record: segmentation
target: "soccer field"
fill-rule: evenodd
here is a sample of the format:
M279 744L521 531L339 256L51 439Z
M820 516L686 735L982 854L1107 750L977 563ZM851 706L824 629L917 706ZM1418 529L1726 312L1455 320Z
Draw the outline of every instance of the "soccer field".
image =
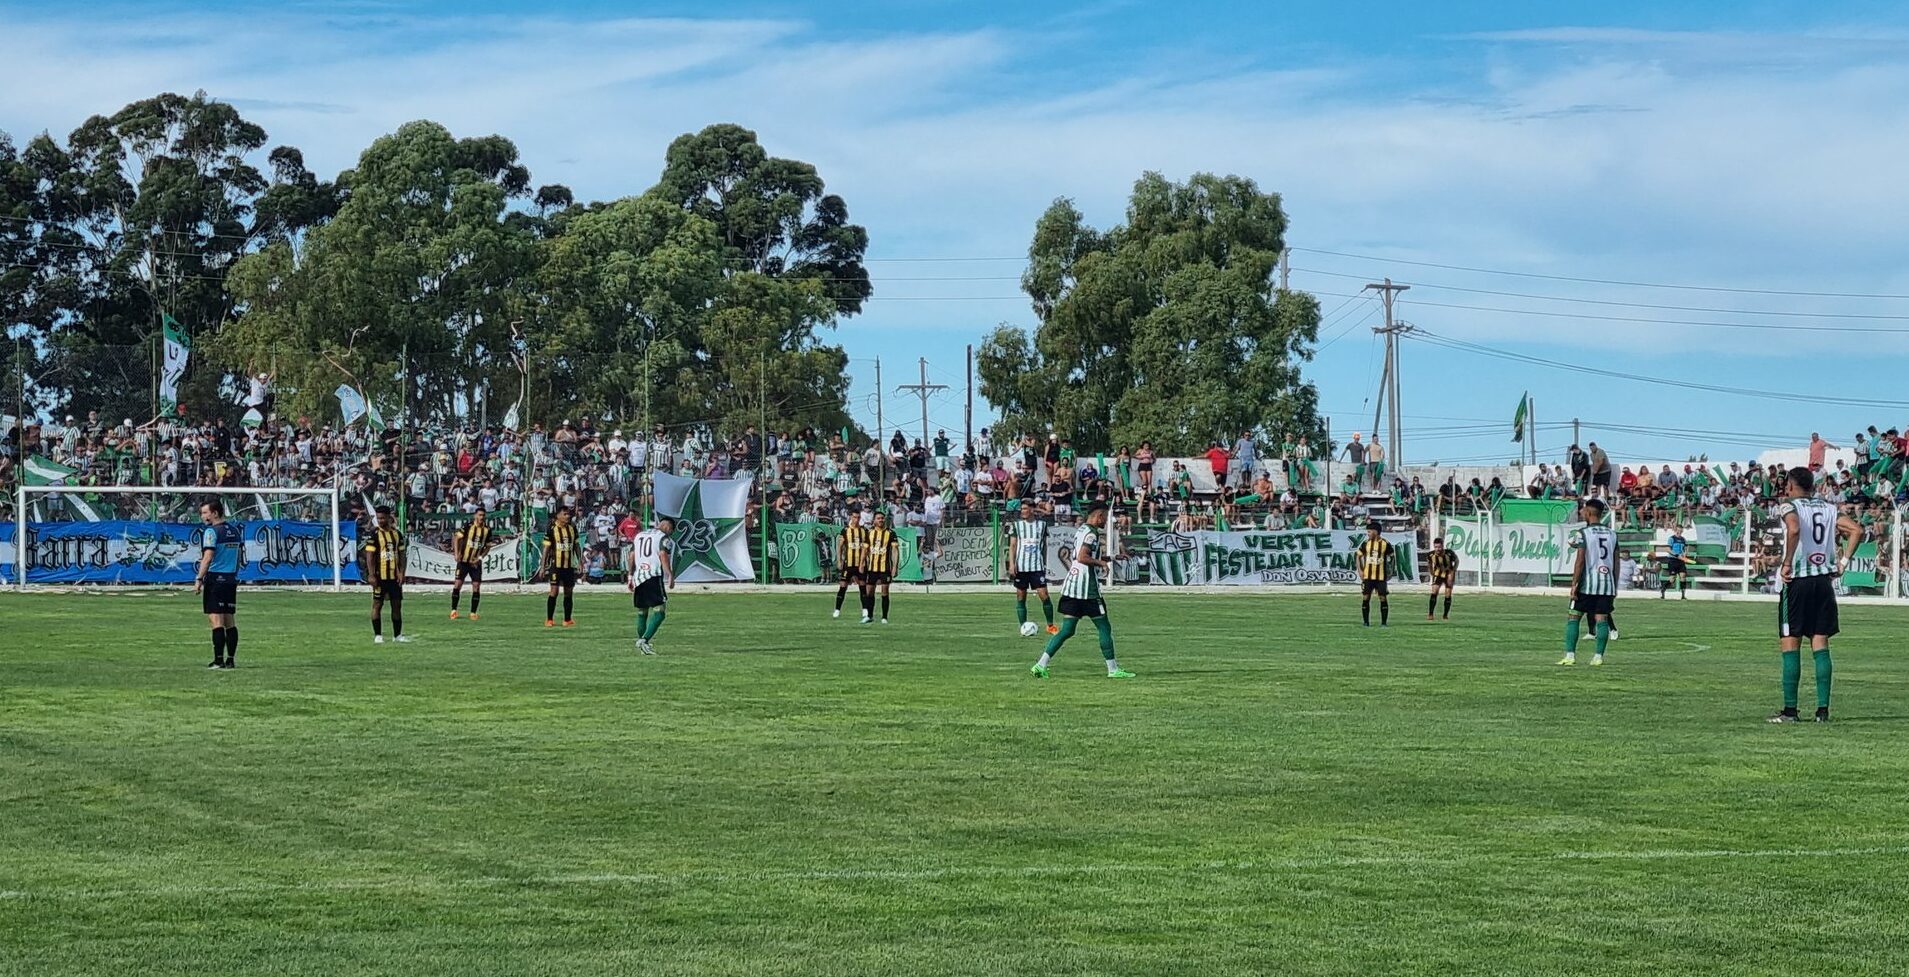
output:
M194 596L0 596L0 974L550 974L1898 974L1909 972L1909 670L1900 650L1909 612L1846 606L1833 725L1766 726L1779 695L1771 604L1624 600L1609 665L1557 668L1562 600L1460 595L1452 623L1425 623L1423 596L1400 595L1390 629L1359 628L1356 597L1113 595L1111 608L1127 682L1106 681L1090 628L1065 648L1047 682L1026 673L1043 640L1015 636L1011 597L898 594L891 628L831 620L823 594L678 596L652 659L634 654L627 598L582 599L575 631L544 631L541 596L489 596L481 623L449 622L439 595L409 600L411 645L371 644L365 595L245 594L239 670L211 673L205 623Z

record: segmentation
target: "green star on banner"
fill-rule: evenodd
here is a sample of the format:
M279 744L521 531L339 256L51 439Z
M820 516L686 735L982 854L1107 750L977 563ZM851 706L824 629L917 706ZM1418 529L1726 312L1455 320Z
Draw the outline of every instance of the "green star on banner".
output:
M751 479L689 479L658 472L655 483L658 512L677 520L672 536L676 575L685 582L710 581L733 581L750 579L754 572L743 528L752 485Z

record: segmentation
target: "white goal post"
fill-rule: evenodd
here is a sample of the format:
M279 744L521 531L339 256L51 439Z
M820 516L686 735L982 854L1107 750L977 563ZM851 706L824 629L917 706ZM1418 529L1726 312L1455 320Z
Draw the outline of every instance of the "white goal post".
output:
M183 486L91 486L22 484L18 487L11 545L12 582L23 591L29 583L183 585L191 579L179 579L177 540L166 539L167 547L152 547L142 560L128 549L129 539L111 540L103 536L87 537L78 549L91 547L84 559L101 571L90 575L85 567L69 570L61 580L34 580L29 555L29 523L30 507L38 499L43 508L50 508L56 500L67 499L65 508L80 513L77 519L47 520L61 525L82 526L89 522L143 522L155 526L169 525L163 519L122 517L116 511L113 519L100 519L81 498L145 496L157 499L187 500L192 504L177 516L181 523L197 524L197 504L212 496L226 499L228 514L235 512L231 497L255 497L263 506L273 500L323 500L324 519L301 520L325 526L323 541L313 552L329 563L329 573L269 578L272 582L297 583L329 582L334 590L342 590L344 569L338 550L343 541L340 522L339 488L255 488ZM247 554L266 551L271 541L247 538ZM197 546L185 548L192 562L198 558ZM117 550L112 570L105 561ZM141 564L133 572L118 568ZM274 523L293 521L276 519L260 513ZM142 537L138 542L149 545L154 540Z

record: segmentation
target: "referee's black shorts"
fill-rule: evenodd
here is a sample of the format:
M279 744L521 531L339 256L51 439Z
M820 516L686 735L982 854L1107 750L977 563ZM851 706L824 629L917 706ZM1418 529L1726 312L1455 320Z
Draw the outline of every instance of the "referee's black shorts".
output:
M209 614L235 614L238 589L238 580L236 574L220 573L208 573L201 588L203 613Z
M1832 577L1827 575L1794 578L1784 586L1779 603L1779 637L1785 638L1830 637L1839 632L1838 612Z

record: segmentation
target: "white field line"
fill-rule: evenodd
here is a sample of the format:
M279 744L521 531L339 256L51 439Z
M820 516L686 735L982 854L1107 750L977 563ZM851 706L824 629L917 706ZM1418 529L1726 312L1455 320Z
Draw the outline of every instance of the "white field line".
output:
M1451 867L1496 862L1530 865L1564 862L1607 861L1636 862L1741 859L1835 859L1909 855L1909 844L1843 848L1582 850L1536 855L1476 853L1445 856L1413 854L1223 861L1179 864L1151 863L1003 866L953 866L922 868L838 868L749 872L691 870L671 873L583 873L516 877L482 876L459 878L416 876L389 878L162 886L127 888L65 888L0 890L0 900L84 900L369 891L438 891L511 887L658 886L695 884L744 885L777 882L827 881L911 883L966 879L1199 874L1242 874L1358 867Z

